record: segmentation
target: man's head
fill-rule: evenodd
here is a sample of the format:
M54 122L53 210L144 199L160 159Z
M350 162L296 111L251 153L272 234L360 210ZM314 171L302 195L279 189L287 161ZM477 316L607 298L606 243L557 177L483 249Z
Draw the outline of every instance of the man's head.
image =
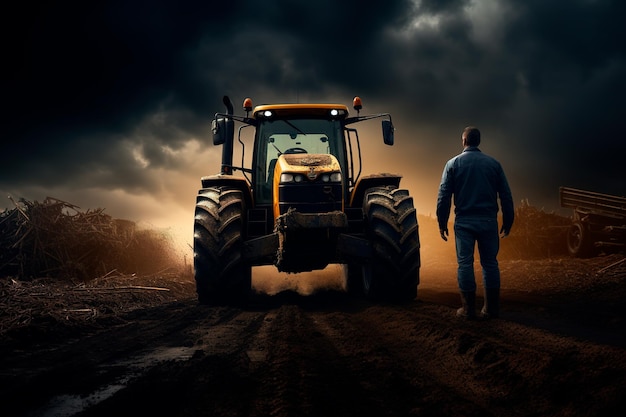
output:
M463 130L462 137L463 147L471 146L479 146L480 142L480 133L479 129L473 126L468 126Z

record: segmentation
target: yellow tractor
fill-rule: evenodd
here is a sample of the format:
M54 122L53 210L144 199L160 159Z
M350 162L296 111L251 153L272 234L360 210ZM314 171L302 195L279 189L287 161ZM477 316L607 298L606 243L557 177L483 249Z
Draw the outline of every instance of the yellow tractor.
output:
M406 301L415 299L419 282L420 248L417 218L413 200L407 190L399 188L401 176L389 174L361 175L361 148L357 130L349 126L365 120L381 118L384 144L394 145L394 128L389 114L359 115L362 105L359 96L352 101L357 115L350 117L347 106L339 104L275 104L252 107L252 99L244 99L245 116L235 116L230 98L224 96L227 113L216 113L212 123L213 144L222 146L221 173L202 177L196 203L194 221L194 267L198 299L201 304L245 304L251 292L252 266L275 265L279 271L296 273L323 269L330 264L343 264L348 293L362 293L370 300ZM241 166L233 166L234 135L236 122L239 126L238 135L242 147L242 128L254 127L254 140L251 167L244 168L243 148ZM233 171L241 171L243 176L234 176Z

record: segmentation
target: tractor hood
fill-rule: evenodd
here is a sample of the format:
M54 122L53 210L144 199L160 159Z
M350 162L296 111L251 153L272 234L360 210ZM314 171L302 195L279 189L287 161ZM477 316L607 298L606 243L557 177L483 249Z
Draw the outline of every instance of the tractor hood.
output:
M341 198L341 190L343 178L338 160L333 155L327 154L281 154L277 161L273 177L274 213L276 218L280 214L279 204L286 201L281 201L281 197L287 194L279 192L281 188L296 188L302 190L304 194L316 193L316 190L327 188L332 186L339 187L338 197Z

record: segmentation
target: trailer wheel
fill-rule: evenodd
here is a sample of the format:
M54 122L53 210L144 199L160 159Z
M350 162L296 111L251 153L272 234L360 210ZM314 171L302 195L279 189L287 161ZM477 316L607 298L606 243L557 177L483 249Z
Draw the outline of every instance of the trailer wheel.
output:
M594 254L594 249L592 240L589 231L582 222L574 222L570 227L567 234L567 243L568 251L572 256L581 258L593 256Z
M362 273L363 291L366 297L373 300L378 300L386 298L396 301L406 301L415 299L419 282L420 254L420 246L416 213L412 199L407 190L399 189L392 187L375 187L366 192L363 205L366 219L366 234L373 246L374 253L371 259L364 264Z
M251 266L244 263L242 256L245 226L245 205L242 191L221 187L203 189L198 192L194 220L194 262L196 286L199 304L231 304L240 305L246 302L250 293L251 285Z

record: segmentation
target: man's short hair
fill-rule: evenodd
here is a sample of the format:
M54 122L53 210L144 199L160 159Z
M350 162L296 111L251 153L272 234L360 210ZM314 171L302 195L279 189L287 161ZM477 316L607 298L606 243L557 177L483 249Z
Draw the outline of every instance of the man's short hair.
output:
M466 142L468 146L476 146L480 145L481 137L479 129L474 126L469 126L465 128L463 132L463 136L466 138Z

